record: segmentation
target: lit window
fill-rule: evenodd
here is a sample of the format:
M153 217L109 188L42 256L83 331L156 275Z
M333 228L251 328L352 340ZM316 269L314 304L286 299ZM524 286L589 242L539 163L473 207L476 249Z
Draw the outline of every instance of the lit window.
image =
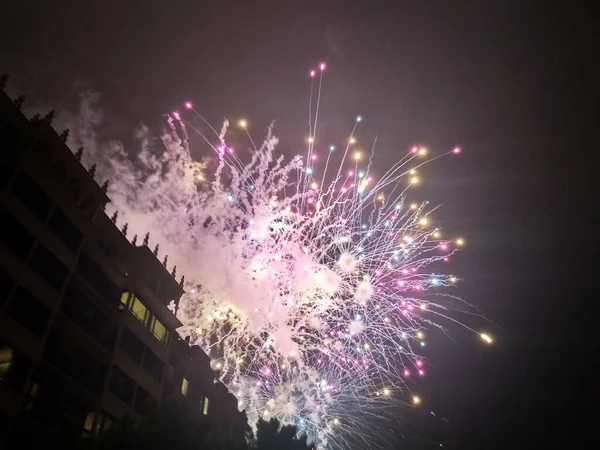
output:
M14 360L14 353L11 347L5 346L0 347L0 380L4 379L7 375L11 367Z
M93 431L94 422L96 417L96 413L95 412L91 412L87 414L85 422L83 427L87 432L92 433Z
M147 323L148 311L148 310L141 300L135 296L134 295L132 304L130 308L133 313L137 316L139 320L145 324Z
M184 377L182 381L181 389L181 393L185 396L187 396L188 392L189 383L188 380Z
M203 415L207 415L208 413L209 402L209 398L205 396L203 399L203 403L202 412Z
M121 296L120 301L123 305L127 306L130 294L129 292L123 292Z
M151 330L156 337L162 342L166 344L168 335L167 331L164 325L155 317L152 319Z

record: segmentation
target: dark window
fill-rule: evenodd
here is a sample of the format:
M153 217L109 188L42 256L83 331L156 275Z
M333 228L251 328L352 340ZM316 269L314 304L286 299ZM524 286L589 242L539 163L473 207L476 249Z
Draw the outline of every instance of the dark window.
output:
M49 221L48 227L72 252L77 253L82 238L82 234L78 229L66 216L59 208L55 208Z
M135 361L139 364L141 362L145 347L141 340L140 340L126 327L124 327L120 343L120 348L126 353Z
M61 291L69 271L63 264L42 245L39 243L28 265L43 279L52 287L58 291Z
M93 357L89 350L77 339L70 335L63 334L64 325L57 321L48 339L44 352L44 357L49 361L62 370L66 374L74 379L94 393L99 395L102 391L107 368L105 364Z
M26 259L35 241L35 239L31 233L4 208L0 206L0 238L3 244L7 246L14 254L24 260Z
M154 405L154 400L152 396L146 391L138 385L137 388L135 400L134 405L134 409L139 413L143 415L149 412Z
M8 298L12 289L14 283L14 279L7 273L0 269L0 309Z
M135 385L134 381L120 370L116 365L113 370L110 382L110 391L116 396L120 399L127 404L131 404L132 399Z
M46 307L30 293L21 287L18 287L12 297L7 309L7 312L16 320L33 333L40 337L43 335L51 315L51 311Z
M105 347L109 351L113 349L118 327L99 308L95 306L91 300L75 287L70 286L65 294L64 300L61 308L65 314L69 317L85 332Z
M92 261L87 255L81 253L77 267L77 271L102 297L106 301L112 306L118 306L121 292L117 287L104 273L97 264Z
M99 432L102 433L105 431L116 422L116 420L110 416L104 413L101 413L101 418L99 422Z
M161 380L164 367L164 363L149 349L147 349L144 359L143 366L154 378L160 382Z
M25 205L30 209L32 213L42 221L44 221L48 215L52 206L52 202L50 198L45 192L33 179L30 175L25 172L21 171L18 175L12 186L12 191L21 201Z

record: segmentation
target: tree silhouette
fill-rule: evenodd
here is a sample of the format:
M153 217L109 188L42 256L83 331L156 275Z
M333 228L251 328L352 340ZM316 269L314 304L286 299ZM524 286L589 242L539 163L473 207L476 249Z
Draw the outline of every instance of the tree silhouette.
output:
M273 418L267 421L260 419L257 424L256 438L251 447L256 450L312 450L314 447L308 444L306 435L304 433L297 437L298 432L297 427L292 425L281 425L277 419Z
M146 450L150 448L154 450L219 450L240 448L246 449L246 441L236 442L221 428L220 423L208 416L204 416L183 402L175 401L167 401L159 408L143 417L138 424L126 418L104 432L98 441L97 450Z

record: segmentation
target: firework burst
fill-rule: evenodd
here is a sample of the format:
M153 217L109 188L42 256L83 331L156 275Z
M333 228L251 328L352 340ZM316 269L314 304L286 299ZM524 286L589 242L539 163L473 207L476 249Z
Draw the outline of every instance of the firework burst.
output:
M177 315L184 325L179 331L211 356L213 370L238 398L240 409L245 409L252 424L259 418L274 418L297 425L322 447L344 446L349 436L367 438L360 431L365 422L384 421L387 409L420 404L421 398L411 390L411 380L425 375L428 363L419 355L429 329L449 314L447 305L434 302L437 294L458 281L453 275L436 272L465 241L441 233L428 202L410 203L407 199L411 188L420 182L419 168L433 159L422 145L408 148L404 157L379 178L372 173L373 153L358 152L356 146L360 115L336 153L332 145L321 156L315 148L324 64L311 73L311 113L307 151L286 161L275 153L277 142L270 128L263 143L256 147L244 118L237 123L252 148L246 161L228 145L229 122L217 131L206 122L189 101L185 105L187 112L168 115L169 131L162 136L163 152L156 152L143 135L136 162L114 164L104 151L102 168L117 180L110 195L135 230L142 234L153 223L152 233L185 271L188 284ZM215 169L209 173L207 161L192 161L187 133L198 133L214 150ZM121 148L113 148L112 156L125 154ZM202 132L200 126L210 127L210 134ZM459 147L446 154L459 154Z

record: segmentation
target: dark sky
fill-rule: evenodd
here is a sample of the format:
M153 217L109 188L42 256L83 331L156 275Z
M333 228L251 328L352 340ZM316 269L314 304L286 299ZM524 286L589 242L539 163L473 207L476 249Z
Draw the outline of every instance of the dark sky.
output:
M103 93L112 133L129 133L131 123L156 120L189 98L215 124L223 117L249 117L256 131L275 118L284 149L300 147L307 133L308 70L322 60L329 62L323 93L322 124L330 140L344 138L357 112L366 117L364 139L378 136L378 163L381 171L416 141L442 151L460 143L465 155L431 168L428 198L443 204L444 226L461 231L468 239L468 248L456 259L455 271L465 279L460 295L483 310L495 326L467 317L468 325L493 329L498 343L486 348L471 335L452 329L457 343L435 338L427 355L437 364L427 383L428 408L450 419L443 432L446 449L542 448L542 442L573 449L593 424L582 419L591 392L583 387L592 370L578 367L596 355L585 341L585 317L593 313L584 303L587 293L584 287L599 237L587 240L583 232L593 215L581 192L596 192L589 167L597 148L598 102L589 82L600 78L594 63L600 56L598 2L571 2L579 6L552 6L547 2L482 1L478 2L278 1L86 1L36 2L25 0L3 9L0 56L0 69L11 73L13 83L36 100L61 107L72 106L77 93L90 87Z

